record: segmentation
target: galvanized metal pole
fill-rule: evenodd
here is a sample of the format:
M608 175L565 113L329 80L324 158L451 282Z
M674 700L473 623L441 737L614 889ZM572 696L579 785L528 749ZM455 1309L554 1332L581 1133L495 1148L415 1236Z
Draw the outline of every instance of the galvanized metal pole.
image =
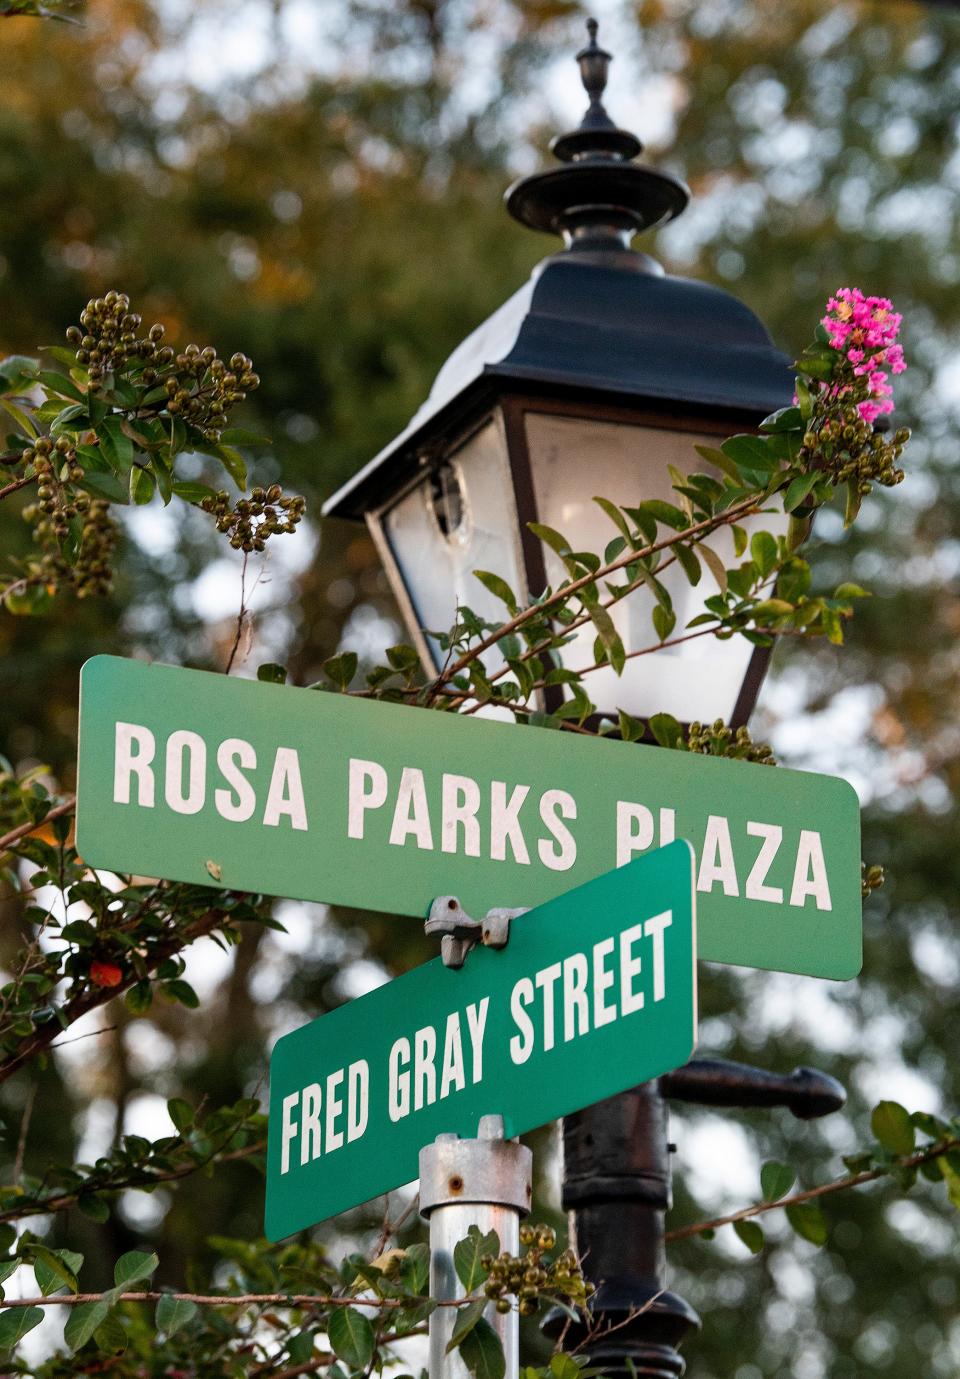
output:
M430 1294L439 1301L453 1300L466 1294L455 1269L454 1248L474 1224L483 1234L496 1230L502 1252L519 1253L519 1220L529 1211L532 1195L532 1151L515 1141L505 1140L502 1116L489 1114L480 1119L477 1139L461 1139L454 1134L443 1134L420 1151L420 1212L429 1223L431 1257ZM429 1320L429 1379L472 1379L457 1349L447 1355L446 1349L457 1320L458 1308L438 1307ZM502 1342L506 1362L505 1379L517 1379L519 1363L519 1327L516 1309L501 1315L491 1302L485 1314Z

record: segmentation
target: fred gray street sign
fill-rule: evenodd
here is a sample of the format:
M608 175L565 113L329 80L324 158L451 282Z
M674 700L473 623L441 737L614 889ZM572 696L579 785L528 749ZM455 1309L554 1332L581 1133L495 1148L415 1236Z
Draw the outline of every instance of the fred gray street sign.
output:
M680 839L514 919L506 949L477 948L456 971L436 959L278 1040L271 1057L266 1214L266 1235L277 1240L416 1178L419 1149L444 1131L473 1136L483 1114L502 1114L507 1137L519 1134L685 1064L695 1045L696 1007L694 896L691 848Z
M688 838L696 851L701 957L721 962L843 979L861 968L860 814L854 789L838 778L566 733L488 722L445 713L109 657L96 657L82 672L77 828L80 853L91 866L422 917L437 895L455 892L468 913L537 905L677 837Z

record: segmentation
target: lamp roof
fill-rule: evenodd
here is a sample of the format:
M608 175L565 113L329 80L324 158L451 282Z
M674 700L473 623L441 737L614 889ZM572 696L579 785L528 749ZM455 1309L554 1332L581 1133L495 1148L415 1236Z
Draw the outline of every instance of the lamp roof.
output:
M666 274L655 260L628 247L635 233L682 213L690 196L682 181L633 159L642 150L638 138L614 125L601 102L611 55L597 45L597 23L589 20L589 43L576 55L590 103L578 129L554 139L552 149L562 165L517 181L505 194L509 214L531 228L561 234L568 248L541 263L528 281L455 349L439 372L428 397L404 430L324 505L324 514L357 518L405 483L424 451L440 451L454 439L465 417L505 391L584 398L664 412L726 416L743 426L790 402L794 382L787 357L775 349L764 325L743 303L718 287Z

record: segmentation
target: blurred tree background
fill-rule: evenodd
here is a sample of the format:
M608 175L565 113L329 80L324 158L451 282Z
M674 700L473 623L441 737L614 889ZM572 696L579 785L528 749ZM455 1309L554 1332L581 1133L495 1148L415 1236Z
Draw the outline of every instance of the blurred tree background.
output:
M318 520L321 500L406 423L450 349L514 290L551 246L511 223L499 203L510 177L544 160L547 135L572 122L581 100L573 61L586 11L572 0L194 0L92 0L82 28L21 18L0 20L0 354L56 343L85 300L113 285L184 340L250 353L263 382L244 419L274 441L254 458L254 477L305 493L313 522L262 571L242 672L279 660L305 685L338 648L372 659L400 630L373 548L361 529ZM867 1138L868 1106L891 1095L917 1110L960 1109L958 890L960 461L960 18L949 6L822 0L606 0L594 7L616 57L609 107L651 141L649 155L686 177L695 193L691 210L649 244L671 270L722 283L759 313L784 349L800 349L828 294L844 284L891 296L901 312L910 370L899 389L900 416L916 429L907 484L894 495L874 494L856 536L823 519L816 556L825 577L861 579L877 596L859 610L848 648L820 647L781 657L756 721L786 763L847 773L865 798L865 857L889 867L889 885L866 904L864 976L846 986L717 968L703 970L701 1050L784 1070L808 1062L837 1075L850 1090L850 1111L820 1125L763 1114L678 1113L677 1223L751 1200L760 1158L799 1162L804 1186L836 1170L836 1157ZM686 1349L693 1379L835 1379L917 1373L948 1378L960 1370L960 1280L954 1227L922 1185L903 1201L882 1187L831 1199L829 1245L820 1253L772 1224L766 1251L753 1259L731 1233L673 1251L674 1283L705 1315L705 1329ZM290 932L250 938L229 958L205 944L188 972L204 999L201 1012L106 1010L105 1031L63 1052L47 1069L26 1146L28 1164L94 1157L124 1129L164 1134L167 1096L228 1100L262 1087L271 1039L429 954L415 924L281 901L276 910ZM78 667L103 650L222 670L236 626L240 564L210 559L208 526L152 507L130 513L119 582L110 600L58 608L46 621L0 620L0 748L18 765L43 762L67 788L73 783ZM256 1236L261 1229L261 1182L240 1165L212 1181L189 1179L173 1197L127 1194L113 1217L116 1252L146 1241L160 1252L162 1281L179 1283L208 1262L207 1235ZM15 1079L0 1089L5 1154L14 1157L25 1091ZM322 1229L332 1242L370 1228L375 1216L361 1211ZM557 1210L555 1159L543 1154L545 1210ZM6 901L0 959L13 947L17 916ZM1 513L7 545L22 539L16 521Z

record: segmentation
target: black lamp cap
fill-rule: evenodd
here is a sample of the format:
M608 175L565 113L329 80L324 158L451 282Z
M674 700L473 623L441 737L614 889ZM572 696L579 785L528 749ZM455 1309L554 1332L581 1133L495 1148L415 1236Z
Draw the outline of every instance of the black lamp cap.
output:
M634 234L679 215L689 202L689 191L681 181L664 172L632 162L643 148L638 137L614 125L602 102L612 56L597 44L597 22L592 19L587 22L589 41L577 54L582 81L590 102L578 129L555 137L550 148L563 165L519 180L506 192L508 213L527 227L562 235L569 249L628 249Z

